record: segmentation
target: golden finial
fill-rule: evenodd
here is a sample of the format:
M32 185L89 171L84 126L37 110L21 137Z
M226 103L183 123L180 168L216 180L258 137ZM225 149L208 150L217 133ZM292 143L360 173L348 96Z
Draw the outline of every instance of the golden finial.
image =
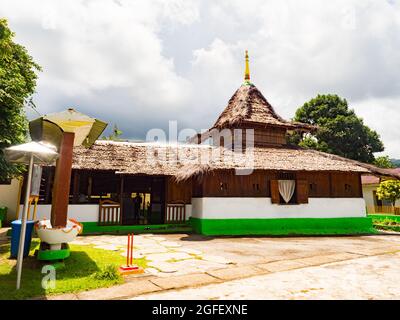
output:
M249 63L249 59L248 52L246 49L245 54L245 75L244 77L245 83L250 83L250 76Z

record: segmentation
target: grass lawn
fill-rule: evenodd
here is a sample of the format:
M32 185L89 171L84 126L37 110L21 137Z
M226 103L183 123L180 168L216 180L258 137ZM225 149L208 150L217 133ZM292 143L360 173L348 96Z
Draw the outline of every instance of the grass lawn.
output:
M373 219L373 223L374 227L378 229L383 230L391 231L400 232L400 222L396 220L388 218L384 218L386 219Z
M43 266L51 264L43 261L39 261L33 256L34 252L39 246L39 239L33 239L29 257L24 259L21 285L21 289L17 291L15 288L16 284L16 260L9 259L10 253L10 243L0 245L0 299L22 299L54 294L77 292L92 289L103 287L107 287L125 282L119 274L115 274L110 276L107 272L111 265L118 267L126 262L126 258L121 255L121 252L97 249L90 245L70 245L71 253L70 257L65 260L65 266L56 269L56 287L53 289L43 289L41 283L42 279L46 274L41 273ZM146 267L146 263L145 259L136 259L135 262L138 266Z

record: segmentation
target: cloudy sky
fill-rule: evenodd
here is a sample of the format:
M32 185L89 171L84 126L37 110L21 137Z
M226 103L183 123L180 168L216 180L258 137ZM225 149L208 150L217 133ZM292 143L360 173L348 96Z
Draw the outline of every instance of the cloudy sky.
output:
M17 33L16 40L25 46L43 69L39 79L35 101L41 114L58 111L71 107L121 127L126 138L143 139L150 128L168 128L168 120L177 120L180 128L204 129L209 127L226 105L230 97L243 81L244 51L248 48L250 55L251 79L283 117L292 118L297 107L319 93L335 93L346 98L359 116L381 135L386 147L386 154L400 159L400 1L396 0L291 0L213 0L136 0L100 0L42 1L1 0L0 16L7 18L11 28ZM30 118L36 115L29 112Z

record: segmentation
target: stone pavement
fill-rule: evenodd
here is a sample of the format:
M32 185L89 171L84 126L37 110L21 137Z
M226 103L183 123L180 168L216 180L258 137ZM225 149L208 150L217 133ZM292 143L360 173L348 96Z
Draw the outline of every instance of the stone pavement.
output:
M186 298L178 293L189 289L184 288L196 288L195 291L204 288L226 284L253 279L291 272L298 272L302 274L310 269L344 263L356 266L361 260L371 257L378 259L382 257L400 252L400 235L385 235L350 237L294 237L290 238L246 237L224 237L214 238L195 235L179 235L175 234L162 236L148 235L139 235L134 237L135 257L144 257L150 262L145 274L127 277L124 284L112 287L93 290L72 295L50 296L46 299L118 299L131 298L137 296L141 298L162 296L169 293ZM77 238L76 244L93 244L106 250L120 250L125 256L126 236L88 236ZM307 277L303 277L303 281L307 282ZM318 274L323 277L324 273ZM330 283L327 277L326 282Z
M149 267L145 269L145 273L159 277L168 277L172 274L176 275L180 275L203 272L208 270L221 268L232 263L230 260L220 256L204 254L203 251L184 246L185 243L169 240L161 236L150 234L134 235L134 243L133 258L146 258ZM113 251L119 251L125 258L127 254L127 236L102 235L100 236L92 236L78 237L72 244L86 245L90 244L97 248Z
M321 299L361 299L365 300L378 299L400 299L400 289L398 285L400 278L400 252L375 256L370 256L321 265L298 268L286 271L282 271L231 281L203 286L198 288L189 288L181 290L171 290L136 296L133 300L143 299L152 300L210 299L215 300L219 299L223 300L270 299L300 300Z

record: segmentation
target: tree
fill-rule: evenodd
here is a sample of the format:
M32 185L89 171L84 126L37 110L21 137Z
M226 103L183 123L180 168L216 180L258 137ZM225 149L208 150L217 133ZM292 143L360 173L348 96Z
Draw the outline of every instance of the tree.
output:
M381 182L377 189L376 193L377 195L380 200L386 200L391 201L393 208L395 205L396 200L400 199L400 181L398 180L387 180L382 182Z
M34 62L32 58L24 47L18 44L13 41L14 33L9 29L7 20L0 18L0 180L6 180L21 174L24 167L10 164L5 160L4 156L3 149L11 145L21 143L25 141L27 133L28 123L25 113L24 106L31 103L31 98L36 86L37 72L41 70L40 66Z
M114 126L112 133L108 136L102 136L103 141L104 140L121 141L120 136L124 133L121 130L120 131L115 123Z
M297 110L293 120L318 126L319 128L316 133L304 137L297 133L290 137L291 142L307 148L311 148L364 162L372 163L374 159L373 153L383 151L384 147L379 135L364 124L362 119L358 117L353 110L349 108L346 100L336 95L319 95L307 102Z
M393 168L395 167L391 160L390 160L389 156L379 156L381 157L376 157L373 163L375 165L378 167L383 168Z

